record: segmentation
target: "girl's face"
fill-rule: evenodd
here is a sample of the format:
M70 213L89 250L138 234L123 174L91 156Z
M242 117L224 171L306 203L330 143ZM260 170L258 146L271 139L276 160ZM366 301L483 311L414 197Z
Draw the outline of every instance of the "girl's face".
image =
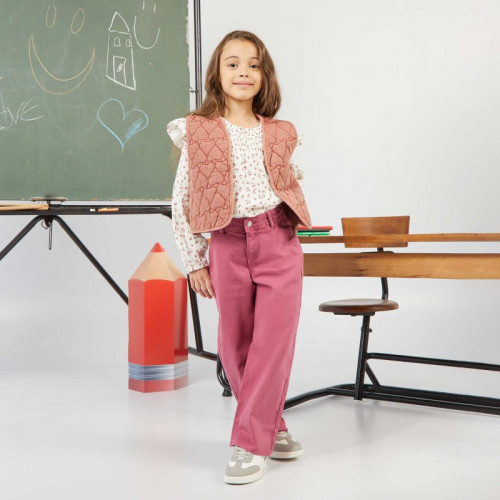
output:
M259 92L262 84L262 77L257 47L251 41L235 39L237 40L231 40L225 44L220 57L220 79L222 87L226 97L226 105L230 105L232 100L240 102L247 101L251 104L255 95Z

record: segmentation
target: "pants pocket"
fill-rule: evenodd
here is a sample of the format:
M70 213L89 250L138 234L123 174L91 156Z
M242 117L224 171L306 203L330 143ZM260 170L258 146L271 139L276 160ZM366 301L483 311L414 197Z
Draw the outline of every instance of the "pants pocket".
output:
M292 225L289 225L288 227L287 225L289 244L293 247L294 251L299 252L297 253L303 254L302 246L301 245L297 235Z

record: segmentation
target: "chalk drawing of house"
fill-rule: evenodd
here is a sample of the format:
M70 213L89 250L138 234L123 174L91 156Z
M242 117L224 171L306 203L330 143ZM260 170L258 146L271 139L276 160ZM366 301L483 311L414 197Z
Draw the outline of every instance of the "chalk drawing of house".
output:
M116 11L109 26L108 42L106 77L120 85L132 90L136 90L136 81L135 77L132 39L128 25L122 16Z

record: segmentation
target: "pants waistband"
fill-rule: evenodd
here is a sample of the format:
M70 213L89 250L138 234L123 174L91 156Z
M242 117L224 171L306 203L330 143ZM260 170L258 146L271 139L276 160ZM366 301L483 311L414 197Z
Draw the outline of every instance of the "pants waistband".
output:
M275 224L284 227L290 226L292 225L283 208L282 203L274 208L256 216L250 217L239 217L233 218L229 224L225 227L215 231L216 233L223 234L226 232L233 232L244 233L248 229L256 230L273 228Z

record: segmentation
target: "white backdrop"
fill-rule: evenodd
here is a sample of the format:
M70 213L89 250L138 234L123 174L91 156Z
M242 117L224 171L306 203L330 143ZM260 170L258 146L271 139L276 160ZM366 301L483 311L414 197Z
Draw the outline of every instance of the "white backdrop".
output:
M293 121L305 140L294 156L305 172L303 186L314 224L333 224L335 234L341 234L341 216L411 215L410 232L499 232L498 200L500 141L500 3L496 0L368 0L263 1L202 0L203 68L221 37L235 29L250 29L264 40L276 64L284 102L278 117ZM0 265L0 369L54 369L123 366L127 361L127 307L56 224L52 251L47 251L48 233L38 226ZM401 304L399 311L375 315L370 350L492 362L500 362L497 318L499 282L475 281L390 280L390 296ZM354 379L360 319L336 317L317 311L320 301L381 294L378 280L306 278L297 348L289 394ZM67 221L122 287L157 240L183 268L174 244L170 221L160 216L109 216L97 218L73 217ZM381 382L394 382L500 396L497 374L471 372L456 381L454 369L372 362ZM206 350L216 350L217 309L214 302L200 298L200 310ZM498 251L498 244L412 244L408 251ZM0 248L7 244L30 218L1 217ZM306 251L326 251L325 247L308 245ZM189 345L195 345L191 325Z

